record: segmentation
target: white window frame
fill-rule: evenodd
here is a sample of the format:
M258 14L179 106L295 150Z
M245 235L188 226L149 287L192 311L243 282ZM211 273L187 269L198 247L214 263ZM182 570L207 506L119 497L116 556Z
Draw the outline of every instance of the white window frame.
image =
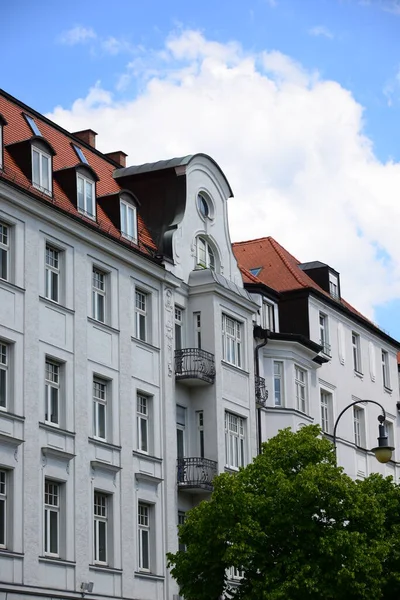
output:
M225 314L222 314L222 334L223 356L223 360L239 368L243 367L242 337L243 323Z
M7 548L8 540L8 529L7 524L9 523L8 514L8 499L9 477L9 472L2 468L0 471L0 504L1 508L0 512L0 548L3 549ZM2 531L2 538L1 536Z
M354 438L354 442L356 446L364 448L366 447L366 442L365 435L366 437L365 426L365 410L358 406L353 406L353 416Z
M339 298L339 283L338 276L334 275L333 273L329 273L329 292L332 298L337 299Z
M87 177L80 173L77 173L77 208L79 212L90 218L94 220L96 219L96 205L95 186L95 182L91 179ZM90 194L88 194L88 190L91 190L92 207L92 211L88 207ZM80 192L79 188L82 184L81 197L80 196Z
M351 332L352 340L353 367L355 372L361 374L362 374L361 350L360 335L353 331Z
M61 487L59 483L50 479L45 479L44 494L44 523L43 527L44 543L44 555L49 556L59 557L60 553L60 509ZM54 526L56 529L56 548L52 547L52 534Z
M321 388L320 391L320 404L321 424L321 428L324 433L331 434L333 433L333 393L325 389Z
M174 309L175 339L175 349L180 351L183 347L183 309L175 305Z
M8 395L10 367L10 359L9 361L10 353L10 346L2 341L0 339L0 409L4 410L8 410Z
M385 389L389 390L391 389L390 380L389 356L388 352L382 349L381 351L382 367L382 375L383 385Z
M120 200L120 215L121 233L122 237L134 242L137 242L138 237L137 232L137 211L135 206L125 201Z
M139 558L138 565L139 571L146 572L151 572L151 517L152 507L147 503L140 501L138 503L138 554Z
M53 302L60 303L60 276L61 254L60 250L48 243L46 243L45 250L45 297Z
M262 326L264 329L268 329L275 332L275 312L274 305L266 301L263 301L262 310Z
M135 337L140 340L146 342L148 341L148 317L149 295L145 292L136 288L135 293Z
M303 413L308 414L308 371L295 364L295 380L296 402L296 409Z
M201 349L202 347L202 342L201 321L201 312L195 312L194 314L193 312L194 322L194 332L195 342L194 344L195 348Z
M5 221L0 221L0 257L6 257L1 259L0 279L6 281L10 281L10 266L11 234L11 229L8 223L3 222ZM5 269L5 273L3 272L3 268Z
M245 429L246 425L246 419L228 411L225 411L225 465L230 469L237 470L241 467L245 467L245 458L246 450L245 446L246 442L246 433Z
M273 366L274 388L274 405L277 407L284 407L284 365L283 361L273 361ZM279 391L277 384L279 380ZM277 401L278 395L279 393L279 401ZM278 369L274 368L278 366Z
M92 272L92 318L100 322L105 323L106 321L107 297L107 278L108 274L93 265Z
M322 347L324 354L331 357L331 347L329 341L329 324L328 317L325 313L319 312L319 326L320 338L319 342Z
M150 443L149 436L150 404L151 400L148 396L142 393L137 393L137 450L142 453L149 454L149 445Z
M32 183L35 188L43 192L48 195L52 195L52 159L51 155L39 148L35 145L32 145L31 149L32 163ZM39 158L39 171L35 173L35 165L34 156L36 152ZM44 186L44 180L45 170L47 170L47 175L48 179L49 186L48 188ZM44 160L47 160L47 169L43 165Z
M106 441L108 432L108 409L109 397L108 399L109 392L109 382L94 375L93 380L93 390L92 394L93 402L93 437L100 440ZM104 423L104 433L102 430L102 418Z
M93 497L93 559L95 564L100 564L107 565L109 560L108 543L109 530L110 495L99 491L95 489ZM104 557L101 557L100 538L103 536L99 534L103 528L105 542L104 547Z
M61 413L60 415L61 407L61 400L60 402L61 394L61 365L58 363L46 357L45 366L45 423L56 427L60 427ZM57 419L53 421L53 411L57 415ZM54 411L54 406L57 409Z
M205 454L204 449L205 451L204 428L204 410L200 410L196 412L197 433L198 435L198 454L199 458L204 458Z
M202 236L198 236L196 240L196 256L197 266L203 268L207 269L216 270L216 259L215 252L207 240Z

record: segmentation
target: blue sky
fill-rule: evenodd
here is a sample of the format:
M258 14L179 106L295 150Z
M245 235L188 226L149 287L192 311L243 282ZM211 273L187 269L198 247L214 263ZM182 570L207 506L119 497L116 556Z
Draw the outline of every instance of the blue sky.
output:
M200 3L183 1L123 0L113 5L102 0L55 2L51 0L15 0L3 7L2 41L7 53L2 60L0 86L41 112L47 113L69 129L93 127L105 145L116 144L128 150L132 163L167 157L171 152L206 151L217 158L236 191L230 214L233 240L272 235L301 260L324 260L342 273L342 290L350 301L400 340L400 246L397 240L398 216L396 187L400 179L400 0L204 0ZM121 143L113 134L123 119L132 120L131 130L120 129ZM199 114L202 125L199 132L194 116ZM240 140L236 156L231 149ZM243 222L244 206L248 219Z

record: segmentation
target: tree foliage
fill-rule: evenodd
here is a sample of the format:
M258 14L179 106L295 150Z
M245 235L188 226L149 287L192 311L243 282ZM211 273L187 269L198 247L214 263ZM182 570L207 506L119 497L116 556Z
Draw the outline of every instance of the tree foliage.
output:
M191 510L179 533L181 543L186 545L186 550L167 555L171 572L186 600L217 600L222 595L239 600L392 600L400 598L400 490L390 479L375 475L356 483L337 466L331 441L321 438L319 426L308 426L295 433L287 429L263 445L262 452L253 462L236 474L224 473L215 478L212 498ZM230 566L243 573L239 586L232 585L227 577Z

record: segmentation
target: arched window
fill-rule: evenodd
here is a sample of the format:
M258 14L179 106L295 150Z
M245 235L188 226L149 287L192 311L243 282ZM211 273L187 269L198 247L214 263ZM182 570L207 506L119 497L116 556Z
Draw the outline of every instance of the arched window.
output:
M199 236L197 239L197 265L204 268L215 270L216 266L216 263L214 251L208 242L203 237Z

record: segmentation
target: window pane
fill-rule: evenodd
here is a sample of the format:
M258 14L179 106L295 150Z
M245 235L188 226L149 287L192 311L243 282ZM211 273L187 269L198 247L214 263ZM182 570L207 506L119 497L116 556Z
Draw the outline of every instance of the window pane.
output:
M58 399L58 389L54 387L51 387L51 422L54 423L58 424L59 422Z
M142 530L141 535L142 533L142 568L145 569L149 569L149 532L147 531Z
M49 552L54 554L58 554L58 513L54 511L50 511L50 539L49 541L50 545Z
M86 201L87 205L86 210L90 215L94 215L93 204L93 184L90 182L86 181Z
M42 162L42 182L41 184L45 189L50 190L49 171L49 158L46 156L42 154L41 156Z
M6 371L2 369L0 369L0 406L4 408L6 407Z
M104 299L105 301L104 296L101 295L97 295L97 319L102 322L104 322L104 312L105 314L104 307L105 304Z
M5 547L6 543L6 502L4 499L0 499L0 545Z
M40 155L36 150L32 150L32 180L34 184L39 185L40 185Z
M107 544L106 522L102 521L98 521L98 560L102 562L106 562L107 560L106 544Z
M127 233L127 206L123 203L122 202L120 206L121 226L121 232L125 234Z
M55 301L56 302L58 302L58 274L53 272L51 272L51 299Z
M98 436L102 438L106 438L105 431L106 424L105 419L105 405L101 404L98 404Z
M8 254L6 250L2 248L0 248L0 278L6 280L7 280L8 275L8 271L7 267L8 259L7 253Z
M138 316L139 320L139 339L145 341L146 339L146 319L144 315L140 315Z
M84 180L80 177L78 177L77 180L78 201L78 208L82 210L84 210L85 207L84 202Z
M144 419L140 419L140 424L141 444L141 450L147 452L148 448L147 429L147 420Z
M177 458L183 458L184 456L184 433L181 429L177 429Z

